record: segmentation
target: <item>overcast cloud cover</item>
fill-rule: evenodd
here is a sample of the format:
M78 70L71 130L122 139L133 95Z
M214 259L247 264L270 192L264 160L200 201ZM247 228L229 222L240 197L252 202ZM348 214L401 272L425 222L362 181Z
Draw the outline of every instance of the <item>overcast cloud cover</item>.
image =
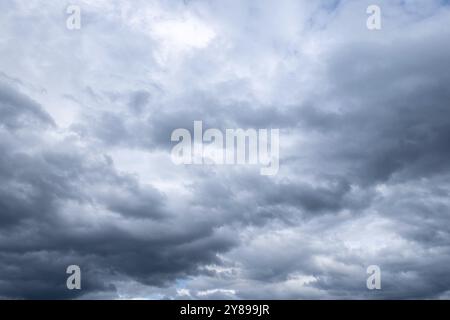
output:
M358 1L354 0L282 1L201 0L145 1L86 0L64 1L8 0L0 2L0 298L125 298L168 299L263 298L287 299L364 298L450 298L450 4L441 0ZM172 163L170 133L177 128L192 129L194 120L202 120L206 128L280 128L280 170L277 176L261 176L254 166L177 166ZM369 31L366 26L366 7L374 3L382 8L382 31ZM73 263L82 269L82 290L66 290L66 270ZM67 5L78 4L83 12L81 30L66 29ZM382 290L368 291L366 267L376 264L382 270Z

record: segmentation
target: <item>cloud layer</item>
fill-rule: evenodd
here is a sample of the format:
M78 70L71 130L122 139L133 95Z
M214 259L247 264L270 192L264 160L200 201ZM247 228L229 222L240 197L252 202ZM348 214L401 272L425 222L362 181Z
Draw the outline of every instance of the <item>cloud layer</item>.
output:
M17 0L1 3L0 74L0 298L85 298L207 299L400 298L450 298L450 55L450 8L447 0L379 1L382 12L382 30L370 31L366 26L368 1L210 1L78 1L82 14L81 30L66 29L67 3ZM280 128L280 170L277 176L263 178L253 166L175 166L170 159L170 133L177 128L191 129L196 119L209 128ZM66 266L78 264L82 271L82 291L66 290ZM382 269L382 291L368 291L366 267L376 264Z

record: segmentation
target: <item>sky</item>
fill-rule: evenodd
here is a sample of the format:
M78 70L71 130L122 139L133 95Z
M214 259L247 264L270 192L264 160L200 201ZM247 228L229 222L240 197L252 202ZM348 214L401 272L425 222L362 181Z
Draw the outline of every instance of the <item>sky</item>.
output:
M0 1L0 298L12 299L450 299L450 3L436 0L322 0L312 1L168 0L152 1L82 0L64 1L10 0ZM177 127L192 130L194 121L202 121L205 128L280 129L280 161L278 174L264 177L256 166L244 165L175 165L171 159L171 134ZM81 290L66 289L66 267L77 264L81 270ZM367 6L378 5L381 10L381 30L367 29ZM382 290L367 290L367 267L380 266ZM78 5L81 11L80 29L67 29L68 5Z

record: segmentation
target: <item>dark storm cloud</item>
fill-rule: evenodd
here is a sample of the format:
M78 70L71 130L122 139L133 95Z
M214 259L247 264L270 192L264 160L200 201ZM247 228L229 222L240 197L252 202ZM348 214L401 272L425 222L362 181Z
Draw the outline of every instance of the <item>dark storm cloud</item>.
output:
M0 48L0 150L0 298L144 297L195 298L450 298L449 249L450 78L449 9L439 1L382 1L383 27L379 32L367 31L365 24L368 1L259 1L250 5L241 1L213 2L159 2L137 1L130 5L117 0L106 3L83 1L86 23L78 33L65 30L60 16L64 8L40 2L16 0L13 16L3 15L6 46ZM170 162L171 132L178 128L192 129L194 120L202 120L205 128L281 128L280 171L276 177L262 177L254 167L175 166ZM82 269L82 292L65 290L66 266L77 263ZM382 270L382 291L368 291L365 286L367 265L378 264Z
M0 297L18 299L74 299L78 294L75 292L67 290L66 285L67 274L65 273L67 266L79 263L84 258L72 253L68 253L63 255L57 251L32 251L16 253L6 252L0 254L1 259L0 270L3 276L1 288ZM97 266L91 269L88 263L83 263L83 285L85 290L92 291L115 291L114 285L109 285L102 281L102 274L96 270Z
M311 213L324 210L337 213L345 208L369 218L375 209L395 223L388 230L413 243L419 253L402 260L399 247L379 252L376 257L349 256L345 247L336 248L335 253L331 245L323 254L339 257L332 264L348 266L349 270L337 270L323 268L313 259L321 252L315 248L307 248L307 243L299 242L304 255L298 256L295 247L285 253L289 260L284 265L278 256L273 257L274 265L256 255L244 270L251 272L244 279L254 278L262 281L260 289L273 277L285 279L297 270L314 276L316 280L306 287L322 292L291 293L287 288L275 296L286 298L296 294L305 297L317 295L330 297L403 298L438 297L446 295L449 289L447 270L449 232L445 226L448 218L448 181L450 110L449 105L450 97L448 71L450 66L448 42L442 40L449 35L445 30L415 37L396 38L387 44L359 43L346 42L329 55L322 83L327 89L317 102L292 107L291 121L277 123L285 128L299 129L298 134L309 132L318 133L320 138L312 151L299 148L297 155L301 160L308 156L317 161L313 174L323 183L327 175L333 175L346 182L331 188L317 187L297 183L289 184L254 183L248 185L246 191L252 190L251 203L257 204L258 194L268 205L279 204L285 217L289 214L288 207L302 208ZM371 294L364 290L366 276L364 267L376 261L386 272L384 278L387 283L383 292ZM240 297L275 297L272 288L265 294L241 288L238 281L229 287L242 289ZM358 186L357 193L362 200L355 206L345 206L345 196L352 186ZM381 183L394 190L388 194L369 191ZM242 263L248 253L243 249L243 253L233 257ZM339 225L342 221L330 220L326 226ZM311 261L311 265L296 265L296 261ZM273 108L266 118L277 119ZM267 244L278 248L278 244L268 240ZM298 162L289 163L293 171ZM286 250L286 246L281 242L279 250ZM216 286L226 286L226 282L217 282ZM331 101L333 110L325 110ZM237 194L245 190L233 187ZM265 185L270 186L267 193L263 191ZM271 207L272 219L276 210ZM377 236L383 238L383 230ZM246 214L252 211L245 207ZM262 222L263 214L257 217ZM252 119L262 119L263 115ZM410 192L399 191L404 188Z
M73 128L82 135L99 140L103 144L115 146L122 146L126 145L138 148L161 148L167 150L172 144L170 140L171 134L176 128L185 128L192 131L194 121L202 120L204 124L204 129L217 128L224 130L231 127L242 128L274 128L295 126L298 121L296 117L299 113L299 108L288 107L286 111L280 111L273 107L267 106L256 107L247 103L236 103L224 104L207 95L203 92L199 92L179 100L171 101L163 108L149 104L148 93L131 93L129 97L130 101L128 105L130 110L111 112L106 112L87 118L85 124L76 124Z
M27 126L53 126L54 123L51 117L38 104L22 94L14 90L6 84L0 81L0 110L2 117L1 124L8 129L16 129Z
M13 111L0 123L5 124L1 141L2 151L0 158L2 183L0 197L1 261L0 265L1 277L0 296L16 298L73 298L78 294L65 289L65 270L69 264L78 264L84 269L86 278L84 289L89 292L114 290L114 286L106 280L111 275L131 277L148 284L161 285L180 276L196 273L198 265L215 261L215 253L226 250L236 242L225 233L215 230L212 224L195 224L185 221L183 217L169 214L164 210L164 195L152 187L140 185L133 177L116 172L111 159L101 155L96 156L92 150L81 150L69 138L53 150L47 146L43 137L47 132L29 125L42 122L53 124L50 118L31 100L10 87L2 89L1 101ZM31 139L40 144L37 152L25 139ZM83 216L85 209L96 222L92 223ZM148 230L143 234L138 227L147 224ZM129 223L128 229L120 226L122 218L124 223ZM16 131L28 132L24 137ZM104 211L109 211L112 215L103 216ZM164 217L164 226L157 221ZM88 157L83 152L91 152ZM26 116L27 122L21 121Z
M332 130L339 129L338 140L333 142L343 147L334 154L339 157L339 153L353 159L357 167L359 176L370 181L385 180L397 172L404 178L414 178L448 170L449 147L450 109L448 103L450 99L450 90L446 84L450 80L447 71L450 67L450 59L446 52L450 49L447 42L442 42L442 38L449 35L445 30L444 34L429 36L425 39L398 39L395 46L364 44L347 44L330 62L330 81L333 85L332 97L339 97L341 114L332 124Z

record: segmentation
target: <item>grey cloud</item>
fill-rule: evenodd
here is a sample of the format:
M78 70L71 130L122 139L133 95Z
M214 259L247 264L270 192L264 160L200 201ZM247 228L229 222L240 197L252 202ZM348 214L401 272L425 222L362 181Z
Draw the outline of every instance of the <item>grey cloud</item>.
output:
M63 5L19 0L12 4L1 3L5 38L9 45L0 50L0 181L0 298L90 298L143 297L204 299L305 298L449 298L449 151L450 127L449 100L449 6L441 1L382 1L383 29L373 33L365 27L367 1L260 1L251 4L240 1L133 2L111 1L106 4L83 1L84 25L78 33L64 29ZM178 127L192 130L194 120L202 120L205 128L281 128L280 171L276 177L261 177L254 167L176 166L170 162L171 132ZM82 292L71 292L64 288L68 264L80 264L84 276ZM383 291L376 292L365 289L366 267L372 264L381 266Z
M11 87L4 83L0 83L0 111L2 115L1 124L8 129L16 129L27 126L55 126L54 122L50 115L44 111L40 105L17 91L13 91Z
M17 298L73 298L80 294L68 291L65 287L65 268L70 264L79 264L86 273L85 291L115 291L113 284L108 283L108 277L131 277L148 284L161 285L180 276L197 273L198 265L216 260L215 253L227 250L236 243L230 236L209 224L201 226L185 222L183 216L164 213L164 194L151 187L142 185L131 176L118 173L109 157L98 155L92 150L82 150L69 138L54 150L50 150L39 136L45 131L38 131L16 120L24 113L31 118L30 122L41 119L41 113L30 113L28 108L21 109L20 103L27 100L23 98L9 103L17 111L7 120L17 125L8 130L9 136L2 141L4 148L1 158L2 186L0 196L1 243L0 247L2 276L0 296ZM28 135L40 143L41 150L35 152L23 142L23 137L16 132L20 123L20 131L27 131ZM139 237L132 232L145 223L149 229ZM99 221L91 225L84 214L90 215ZM129 230L120 225L121 221L130 226ZM20 96L10 89L9 96ZM105 214L108 210L111 214L118 213L120 217ZM167 225L160 227L162 217ZM183 225L184 230L180 230L178 225ZM163 237L153 236L155 232Z

